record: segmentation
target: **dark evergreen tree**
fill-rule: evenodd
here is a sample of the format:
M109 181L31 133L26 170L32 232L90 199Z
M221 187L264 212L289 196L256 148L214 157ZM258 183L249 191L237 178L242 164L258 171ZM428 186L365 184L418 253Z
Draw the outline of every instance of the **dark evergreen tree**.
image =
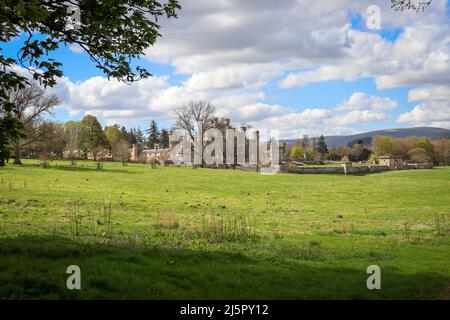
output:
M154 120L152 120L150 124L150 128L147 130L146 131L148 135L148 144L149 148L154 149L156 144L160 143L160 133L157 124L158 123Z
M328 147L326 143L325 138L323 135L321 135L318 140L317 147L316 149L318 153L322 156L328 153Z
M128 134L127 130L125 126L122 126L121 129L122 136L126 139L124 140L127 140L128 143Z
M129 144L130 145L137 144L137 141L135 133L135 129L134 128L130 128L127 133L127 140Z
M136 130L135 128L135 137L138 145L143 146L145 145L145 137L143 131L142 131L139 126Z
M169 146L169 136L170 134L168 130L164 129L162 129L160 135L160 142L163 148L168 148Z

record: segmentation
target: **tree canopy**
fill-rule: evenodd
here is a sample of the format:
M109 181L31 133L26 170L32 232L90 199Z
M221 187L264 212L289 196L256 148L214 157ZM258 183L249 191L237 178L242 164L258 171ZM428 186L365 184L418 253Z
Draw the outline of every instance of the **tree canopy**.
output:
M56 84L57 78L63 76L62 63L51 58L49 54L64 45L77 45L85 51L93 62L107 77L130 83L152 75L145 69L140 66L132 67L132 60L144 55L144 50L155 43L160 34L158 21L159 17L176 18L177 12L181 7L177 0L168 0L163 3L153 0L106 0L102 1L88 0L71 1L61 0L0 0L0 42L5 43L24 34L26 38L16 57L6 57L0 52L0 166L9 156L8 145L11 139L20 135L21 126L19 120L14 117L12 102L8 101L8 92L22 88L28 83L27 78L17 72L17 66L21 66L29 71L34 79L44 86L52 86ZM73 12L77 12L78 21L75 26L69 23Z
M92 152L94 160L97 160L97 155L100 148L107 146L107 142L101 126L96 117L91 115L85 115L81 121L81 128L79 138L79 144L84 151L87 156L88 150Z

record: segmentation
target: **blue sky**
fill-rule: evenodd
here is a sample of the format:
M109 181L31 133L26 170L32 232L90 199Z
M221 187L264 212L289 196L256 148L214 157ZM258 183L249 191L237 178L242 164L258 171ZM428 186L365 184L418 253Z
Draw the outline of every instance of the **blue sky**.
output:
M344 134L383 128L419 126L433 126L450 127L449 76L444 75L450 68L449 2L435 0L423 14L395 12L384 4L380 5L382 26L381 30L368 30L366 8L375 1L336 1L331 9L324 1L310 2L290 0L260 2L251 0L253 6L232 0L213 6L205 0L185 0L177 21L162 21L163 38L136 63L145 67L155 76L138 84L127 86L107 81L86 55L75 48L62 47L50 56L63 63L64 78L51 92L61 96L62 106L55 110L54 118L59 121L78 119L88 113L97 115L104 125L114 123L146 129L150 119L157 119L163 127L169 127L174 109L191 100L209 100L216 106L219 116L231 117L234 123L246 122L262 128L282 129L284 137L294 138L302 134ZM14 57L23 40L19 38L1 46L3 54ZM280 16L268 24L266 19L275 19L267 11Z

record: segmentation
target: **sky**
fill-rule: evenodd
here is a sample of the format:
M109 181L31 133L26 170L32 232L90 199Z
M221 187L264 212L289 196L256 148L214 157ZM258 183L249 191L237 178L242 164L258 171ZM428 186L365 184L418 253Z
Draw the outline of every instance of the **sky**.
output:
M50 55L63 63L64 75L49 92L59 95L62 104L55 109L53 118L58 121L77 120L88 114L96 115L103 125L118 124L146 129L151 119L157 120L162 127L170 128L174 110L192 100L208 100L215 106L219 117L229 117L235 125L246 123L260 129L279 129L282 138L297 138L303 135L332 135L349 134L378 129L419 126L450 127L450 5L448 0L434 0L424 12L399 12L391 9L389 0L352 1L342 0L181 0L182 9L178 15L178 19L160 20L162 37L134 64L146 67L154 76L129 85L106 79L79 47L71 46L61 48ZM372 18L366 9L372 5L379 5L381 26L380 30L368 29L366 22ZM0 45L4 54L14 56L23 39L17 38L9 43Z

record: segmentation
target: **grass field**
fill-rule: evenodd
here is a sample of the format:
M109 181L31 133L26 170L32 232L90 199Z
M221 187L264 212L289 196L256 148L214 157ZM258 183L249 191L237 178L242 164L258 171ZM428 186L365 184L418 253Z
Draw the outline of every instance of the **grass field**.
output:
M76 167L71 167L68 162L54 161L47 170L29 159L23 166L8 165L0 170L0 298L53 299L107 298L170 299L228 299L251 298L264 299L333 298L356 299L405 298L450 298L450 168L436 168L432 170L396 171L367 175L308 175L282 174L263 176L256 173L226 170L157 167L152 170L147 165L104 163L104 170L97 170L94 162L78 162ZM68 290L66 286L66 267L73 264L81 266L82 290ZM382 274L382 290L367 290L367 267L373 264L380 266Z

